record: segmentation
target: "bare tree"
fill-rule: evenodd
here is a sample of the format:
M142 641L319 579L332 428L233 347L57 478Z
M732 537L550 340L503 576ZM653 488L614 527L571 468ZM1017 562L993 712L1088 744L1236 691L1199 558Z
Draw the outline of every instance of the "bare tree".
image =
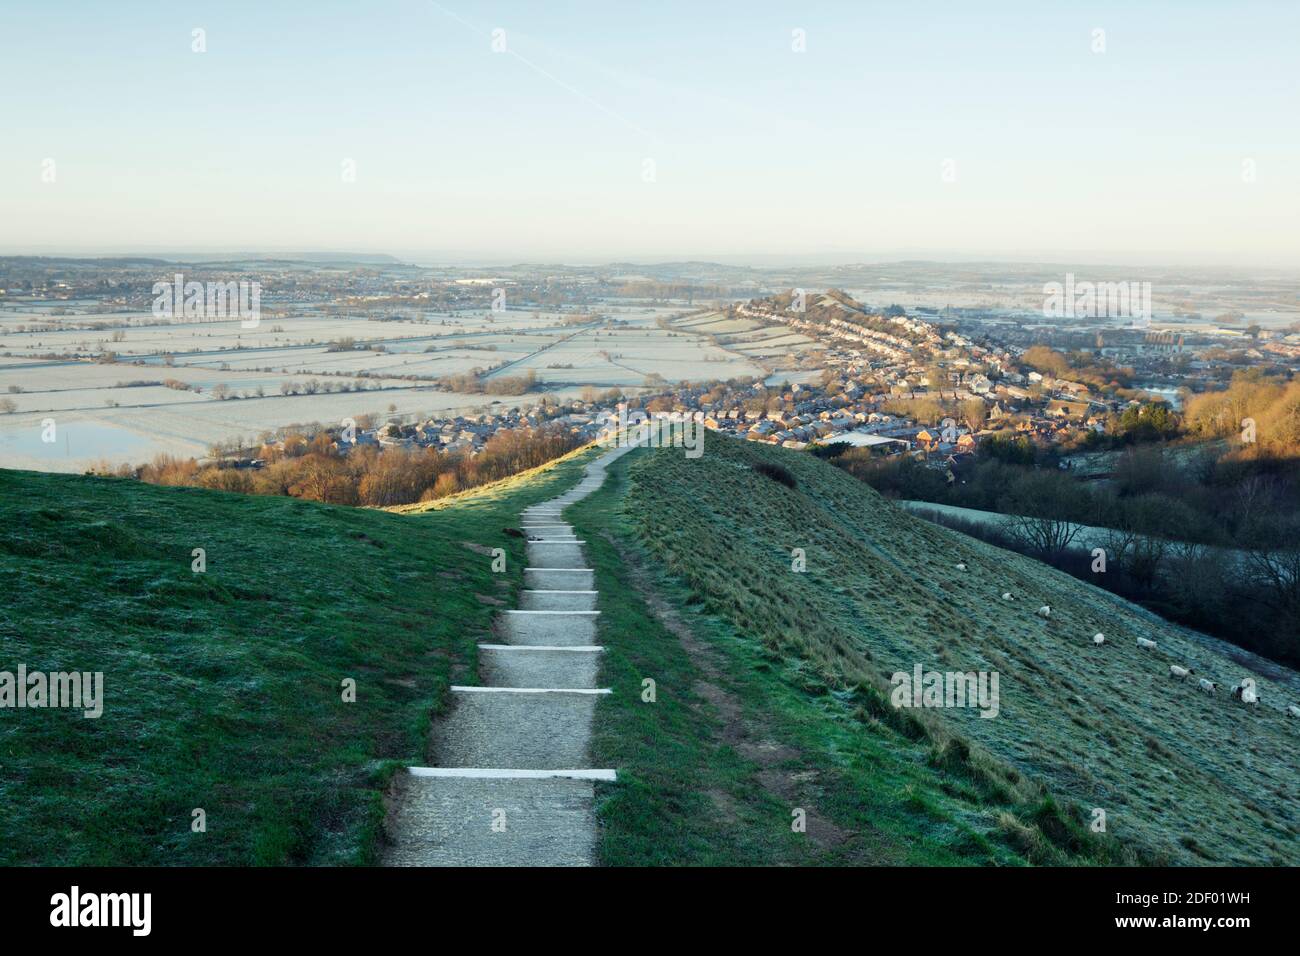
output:
M1077 503L1066 498L1070 488L1053 475L1034 473L1022 477L999 503L999 509L1007 517L1004 526L1010 535L1024 546L1048 558L1060 556L1070 547L1081 531L1081 525L1064 517Z

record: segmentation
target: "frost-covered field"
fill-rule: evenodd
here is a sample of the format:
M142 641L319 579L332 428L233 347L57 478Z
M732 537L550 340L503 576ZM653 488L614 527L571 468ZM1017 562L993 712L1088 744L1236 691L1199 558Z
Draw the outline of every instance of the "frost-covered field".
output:
M780 324L765 325L755 320L739 318L731 319L719 311L686 318L674 323L674 328L707 336L718 346L772 373L798 369L812 381L820 376L822 368L803 368L805 353L817 350L820 345L811 338ZM786 380L790 376L774 376L776 383Z
M607 387L641 386L650 376L660 376L669 381L718 379L762 375L762 368L735 352L713 345L696 335L649 326L639 328L601 329L584 330L528 355L494 375L517 375L530 370L543 382L584 383Z
M485 371L489 382L534 372L545 393L560 399L577 397L585 385L639 391L653 375L671 382L764 375L764 368L737 349L716 345L692 330L660 327L689 307L599 303L589 308L617 325L596 327L573 309L439 312L404 309L382 312L384 322L320 307L264 308L257 327L245 330L238 321L161 321L148 312L105 312L92 302L67 302L58 307L34 305L0 308L0 467L77 471L102 462L139 464L161 453L201 457L215 444L254 439L293 424L332 423L363 414L400 416L462 414L534 404L544 394L540 389L524 395L454 393L433 388L435 378ZM340 351L330 344L350 339L355 348Z
M58 471L80 471L100 462L139 464L160 453L202 457L213 444L235 440L254 441L266 432L294 424L337 424L346 418L366 414L403 417L418 415L473 414L497 404L509 407L531 405L541 398L540 391L518 396L469 395L435 390L430 387L400 384L394 387L359 393L338 393L223 400L162 389L122 389L113 394L139 393L140 403L112 407L91 405L0 415L0 467ZM582 389L571 387L547 392L560 400L576 397ZM44 423L52 420L55 426L52 443L41 440L48 433ZM169 401L149 404L161 391ZM26 401L28 395L7 396Z

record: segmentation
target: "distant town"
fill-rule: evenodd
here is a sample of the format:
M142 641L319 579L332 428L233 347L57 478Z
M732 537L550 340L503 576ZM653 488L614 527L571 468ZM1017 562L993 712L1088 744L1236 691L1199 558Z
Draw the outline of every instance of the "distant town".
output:
M255 470L286 443L325 434L337 455L365 446L474 456L500 431L547 430L584 442L600 438L621 404L650 414L691 415L710 430L794 449L843 444L879 457L913 456L940 470L960 463L990 437L1013 435L1068 453L1120 432L1148 407L1180 408L1186 396L1224 388L1239 371L1290 377L1300 362L1297 280L1156 274L1143 298L1113 271L1097 270L1091 312L1053 315L1047 290L1089 281L1050 267L990 267L973 283L968 269L937 264L765 270L708 264L512 267L487 271L417 266L383 256L321 261L252 257L236 260L0 258L0 460L13 467L127 473L161 455Z

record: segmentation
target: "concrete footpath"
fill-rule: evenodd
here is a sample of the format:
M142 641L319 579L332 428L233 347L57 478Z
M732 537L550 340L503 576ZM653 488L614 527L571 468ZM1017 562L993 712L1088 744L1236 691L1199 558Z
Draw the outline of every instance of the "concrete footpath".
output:
M616 779L614 770L590 768L589 749L593 716L598 697L611 691L596 686L603 648L596 643L598 616L593 570L587 566L584 548L562 516L563 509L601 487L607 466L631 448L620 446L588 464L583 480L563 495L524 510L520 525L528 537L521 608L500 613L493 642L479 645L480 686L452 686L452 707L434 726L431 751L436 766L410 768L394 782L394 804L388 816L385 864L411 866L525 866L592 865L595 852L594 781Z

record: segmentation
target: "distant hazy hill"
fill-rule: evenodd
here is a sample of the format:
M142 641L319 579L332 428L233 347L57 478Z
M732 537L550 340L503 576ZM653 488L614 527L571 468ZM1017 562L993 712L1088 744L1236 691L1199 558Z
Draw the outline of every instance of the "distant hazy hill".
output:
M223 259L282 261L324 264L346 264L350 263L363 264L396 265L404 261L389 254L335 252L285 252L283 253L252 253L219 257Z
M158 255L132 255L85 257L51 256L16 256L0 257L0 267L51 265L101 268L133 266L163 266L189 264L200 264L211 266L216 264L295 263L318 265L405 265L404 261L386 254L358 253L290 253L273 254L257 253L178 254Z

